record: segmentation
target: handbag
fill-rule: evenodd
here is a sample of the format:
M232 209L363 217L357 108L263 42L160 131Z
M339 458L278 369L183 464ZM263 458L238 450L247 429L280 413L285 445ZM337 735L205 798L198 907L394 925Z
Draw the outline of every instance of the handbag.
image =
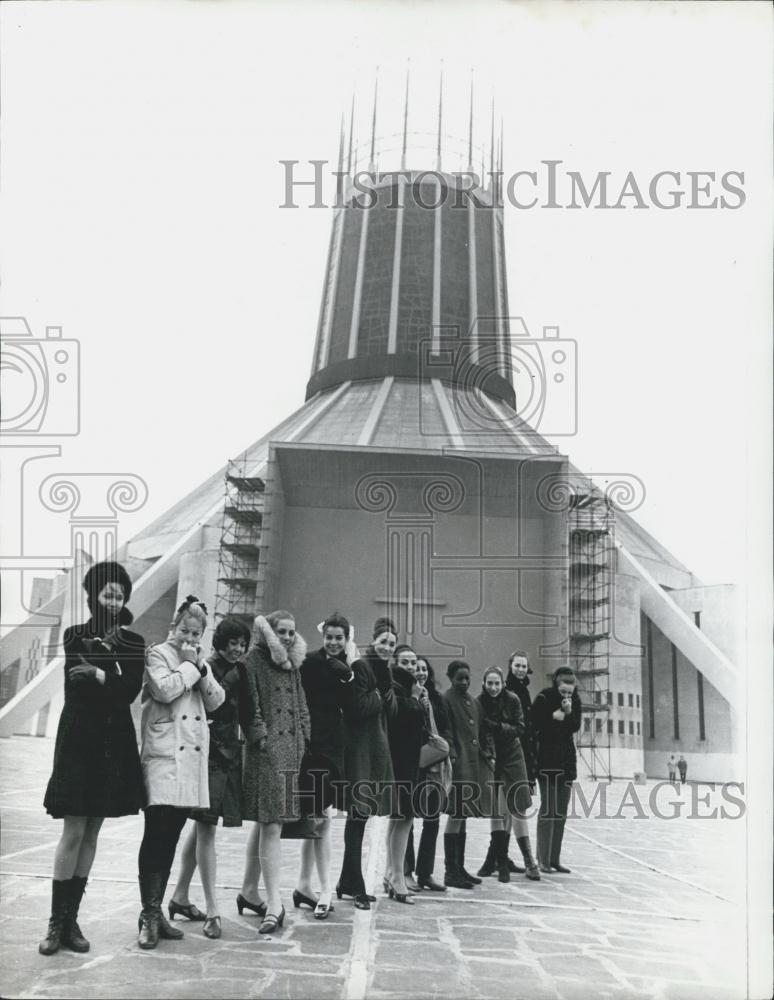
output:
M448 758L450 751L449 745L447 741L436 733L429 733L426 741L420 749L419 764L420 769L426 769Z
M438 764L442 761L448 759L450 752L450 747L448 742L438 734L432 706L428 704L428 714L430 731L425 742L420 749L419 764L419 769L426 769Z

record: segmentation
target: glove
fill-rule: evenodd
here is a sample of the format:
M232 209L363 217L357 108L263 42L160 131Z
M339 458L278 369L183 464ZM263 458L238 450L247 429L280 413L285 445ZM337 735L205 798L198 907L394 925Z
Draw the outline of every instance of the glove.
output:
M238 668L235 666L226 673L221 682L221 685L226 693L228 693L239 684L239 673Z
M95 681L97 676L97 667L87 663L81 656L82 663L72 668L69 672L69 679L72 684L79 685L91 681Z
M347 664L336 658L330 657L327 661L329 668L337 679L341 681L348 681L353 673L351 667Z

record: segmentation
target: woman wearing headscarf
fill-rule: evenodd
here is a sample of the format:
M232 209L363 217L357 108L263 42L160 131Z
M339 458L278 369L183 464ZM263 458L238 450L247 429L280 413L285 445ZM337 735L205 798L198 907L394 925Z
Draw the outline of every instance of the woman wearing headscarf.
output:
M537 848L540 871L547 874L552 872L569 873L569 869L562 865L560 858L564 830L573 782L577 779L577 758L574 735L581 727L581 701L576 688L576 679L571 667L560 667L554 673L552 685L542 690L536 697L532 705L532 718L537 744L538 780L541 794L541 804L537 826Z
M146 802L135 729L129 707L141 690L146 646L142 637L126 628L134 619L126 606L132 592L132 582L123 565L107 560L91 567L82 580L91 617L86 623L67 628L64 633L64 705L58 724L52 772L43 801L50 816L63 819L63 830L55 852L51 913L47 934L39 946L40 954L51 955L62 946L77 952L87 952L90 946L77 925L78 912L96 852L97 840L104 818L137 814Z
M503 674L499 667L493 666L485 671L479 701L483 708L487 727L492 735L495 749L495 777L498 787L498 816L492 820L491 839L500 882L510 882L510 871L507 849L510 830L506 826L506 819L511 822L516 831L517 842L525 862L527 877L533 880L540 880L537 864L532 856L526 816L531 804L527 771L520 737L524 729L523 714L519 697L505 689Z
M388 736L388 722L397 709L389 663L397 643L397 629L390 619L382 617L376 620L372 634L372 641L363 655L352 664L353 675L351 698L345 713L345 767L346 787L345 802L348 813L344 835L344 854L340 876L336 889L337 897L352 896L356 908L368 910L375 897L367 893L362 873L362 846L366 822L371 815L389 815L391 790L394 778Z

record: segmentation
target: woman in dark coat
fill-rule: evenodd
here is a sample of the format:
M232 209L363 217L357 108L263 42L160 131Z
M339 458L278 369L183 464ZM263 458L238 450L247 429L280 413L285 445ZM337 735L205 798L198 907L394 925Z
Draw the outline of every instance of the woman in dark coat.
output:
M304 839L301 845L301 867L293 901L297 908L303 904L313 908L315 919L326 919L332 909L329 873L331 852L331 809L344 809L344 712L349 708L353 687L354 674L347 660L347 645L351 630L349 621L336 611L322 623L323 647L307 655L301 666L301 676L310 716L311 732L310 745L299 780L302 815L315 817L316 839ZM314 898L311 880L315 866L320 883L319 897Z
M577 778L577 761L574 735L581 727L581 701L576 689L575 675L569 666L555 670L552 686L544 689L537 695L532 705L532 719L537 745L538 779L541 796L541 805L537 827L537 848L540 871L546 873L554 871L570 873L560 862L562 841L573 781Z
M345 801L348 812L344 835L344 856L336 893L340 900L345 894L352 897L356 908L368 910L375 897L366 893L362 872L362 845L366 822L371 815L388 815L393 776L387 725L397 708L389 663L397 643L396 627L390 619L378 618L374 625L372 642L363 656L352 664L354 676L350 702L345 713Z
M404 872L406 848L414 817L413 798L418 781L420 752L428 727L429 698L425 687L416 682L417 655L409 645L402 645L395 648L392 672L396 709L388 724L388 735L395 782L391 814L387 835L387 870L384 881L384 888L391 898L401 903L414 904L413 896L409 895Z
M224 702L216 709L207 712L210 732L208 775L210 804L207 809L191 809L191 818L196 821L182 850L178 881L169 904L170 920L178 913L190 920L204 921L203 935L214 940L221 936L221 920L216 899L217 859L214 844L218 821L222 817L224 827L242 826L242 746L239 735L239 721L247 712L247 684L244 664L240 662L246 653L250 638L249 629L239 620L226 617L218 623L213 638L214 653L208 660L214 678L225 692ZM190 883L198 863L205 896L206 916L189 900Z
M520 698L505 689L503 675L499 667L493 666L484 673L482 691L478 698L484 711L487 727L493 736L495 748L495 778L498 783L498 818L492 820L491 836L499 882L510 882L510 868L508 863L507 848L510 831L506 826L506 817L510 819L516 831L517 842L525 862L527 876L535 881L540 879L538 868L532 855L526 817L531 805L527 770L520 738L525 728Z
M441 763L419 771L417 804L423 821L418 851L415 856L413 830L409 832L405 865L406 883L410 891L418 892L424 889L445 893L447 887L433 879L437 839L440 823L440 817L446 802L446 793L441 778ZM427 657L417 656L416 681L426 688L429 700L430 732L434 724L436 733L452 745L452 733L446 704L436 687L433 669ZM450 767L450 761L445 761L442 765ZM416 880L413 874L416 867Z
M133 621L126 605L133 587L126 569L116 562L100 562L87 571L83 583L92 617L85 623L64 630L64 705L58 726L52 772L45 795L44 805L51 817L64 819L64 827L55 855L51 914L46 938L39 945L40 954L51 955L61 946L83 953L90 949L77 924L78 911L96 851L98 835L104 818L136 814L146 803L135 730L129 708L141 689L144 667L144 638L124 627Z
M285 911L280 899L281 837L282 824L298 820L300 812L296 783L310 735L309 714L300 675L300 667L306 655L306 643L296 631L294 617L290 612L278 610L265 617L260 615L255 618L252 644L246 660L247 683L253 717L247 725L243 783L244 818L256 822L248 840L243 888L236 901L240 914L244 906L264 914L259 933L272 933L284 923ZM266 906L256 901L261 870L264 875L267 895Z
M470 667L464 660L452 660L446 669L452 686L444 695L453 735L452 748L453 779L447 806L448 815L444 837L446 874L444 881L447 886L468 889L482 880L470 874L464 867L466 833L465 824L468 817L492 817L496 810L494 798L494 747L491 735L484 725L484 713L480 704L469 695Z

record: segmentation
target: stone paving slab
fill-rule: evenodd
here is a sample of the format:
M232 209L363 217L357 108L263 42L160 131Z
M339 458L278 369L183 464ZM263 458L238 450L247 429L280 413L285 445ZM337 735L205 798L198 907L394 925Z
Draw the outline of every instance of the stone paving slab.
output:
M659 819L646 809L647 819L612 818L627 793L623 782L606 786L607 819L580 813L567 823L564 858L573 873L546 877L536 884L516 875L508 886L489 878L475 890L420 895L411 908L387 899L381 891L384 824L368 823L363 853L367 882L379 899L370 912L355 911L350 901L337 901L328 921L315 921L308 909L294 910L290 899L299 863L299 842L283 842L282 892L288 912L285 927L273 936L258 936L256 915L238 915L234 900L240 888L247 829L218 830L218 899L223 920L223 937L214 943L202 937L200 926L180 920L186 938L143 953L136 945L136 919L139 908L135 861L142 833L142 816L106 821L79 922L93 945L86 956L63 950L48 959L36 953L48 919L51 867L61 825L47 817L41 804L53 752L53 740L17 737L0 741L0 961L3 997L60 998L321 998L385 1000L392 997L563 1000L592 997L604 1000L728 1000L745 995L745 950L744 877L730 859L744 858L744 823L725 820ZM488 846L488 822L468 823L468 868L477 867ZM334 821L332 871L337 874L341 862L343 822ZM660 790L661 809L669 794L686 805L690 791ZM202 906L201 888L195 880L191 897ZM442 873L441 843L435 876ZM590 802L594 787L582 787Z

